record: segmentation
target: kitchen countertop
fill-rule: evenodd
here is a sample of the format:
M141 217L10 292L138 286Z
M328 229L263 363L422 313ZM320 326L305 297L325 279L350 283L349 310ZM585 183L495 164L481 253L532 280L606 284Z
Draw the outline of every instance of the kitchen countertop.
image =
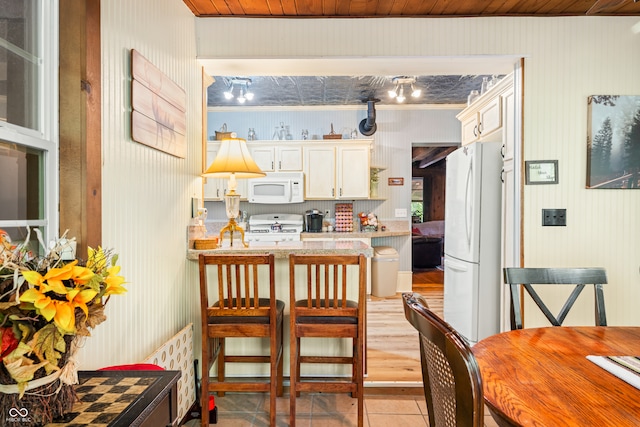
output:
M386 227L386 231L381 231L379 226L379 231L359 231L359 225L354 223L354 231L350 232L319 232L315 233L303 232L301 234L301 238L331 238L335 239L364 238L376 238L393 237L410 236L411 232L407 220L385 220L380 223Z
M353 238L378 238L387 237L408 236L411 234L409 230L403 231L395 230L388 230L384 231L364 232L318 232L314 233L310 232L301 232L301 238L331 238L335 239L346 238L346 239Z
M273 253L276 258L287 258L293 251L297 254L341 254L345 255L356 254L363 254L367 257L373 257L373 248L366 244L358 241L318 241L276 242L250 242L247 248L243 247L240 242L234 240L235 246L231 247L227 238L224 242L222 247L208 250L203 250L189 249L187 253L187 259L192 260L197 260L200 254L240 254ZM320 235L336 234L340 235L353 233L309 233L307 234Z
M411 232L409 227L409 223L405 220L400 221L396 220L386 220L381 223L386 227L386 231L363 232L359 231L347 232L322 232L312 233L303 231L300 238L324 238L337 239L376 238L395 237L410 236ZM206 221L206 233L210 236L218 236L220 229L228 222L224 221L210 221ZM358 225L354 223L354 230L358 230Z

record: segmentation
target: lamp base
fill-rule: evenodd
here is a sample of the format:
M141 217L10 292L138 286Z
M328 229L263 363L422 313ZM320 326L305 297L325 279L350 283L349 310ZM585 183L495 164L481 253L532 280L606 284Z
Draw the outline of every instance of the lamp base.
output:
M248 247L248 243L244 242L244 232L243 228L238 225L234 218L230 218L230 219L227 225L221 229L219 237L219 242L218 247L222 247L223 237L226 232L229 232L230 238L230 246L233 246L233 233L236 231L240 233L241 237L241 242L244 247Z

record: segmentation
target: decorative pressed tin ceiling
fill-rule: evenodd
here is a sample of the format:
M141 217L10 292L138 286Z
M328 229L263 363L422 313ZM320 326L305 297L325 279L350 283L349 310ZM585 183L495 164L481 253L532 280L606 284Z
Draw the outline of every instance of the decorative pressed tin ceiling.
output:
M245 101L245 106L288 106L361 105L370 99L378 99L377 105L398 105L396 101L388 96L388 91L394 89L395 85L392 81L393 76L241 76L251 78L250 89L255 95L252 101ZM492 76L473 75L437 75L433 76L416 76L415 87L421 89L422 93L418 98L407 97L403 104L465 104L471 90L480 90L483 78ZM208 89L208 106L213 107L223 107L238 106L236 99L226 99L223 93L229 88L230 83L236 76L214 76L215 81Z

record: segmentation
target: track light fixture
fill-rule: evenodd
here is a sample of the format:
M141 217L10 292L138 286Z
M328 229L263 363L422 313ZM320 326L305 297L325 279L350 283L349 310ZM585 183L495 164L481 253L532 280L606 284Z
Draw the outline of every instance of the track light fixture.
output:
M254 99L254 93L250 91L249 87L253 81L251 79L242 77L235 77L230 79L228 88L223 94L226 100L230 100L234 98L234 90L237 85L239 93L237 99L240 104L244 104L247 100L250 101Z
M410 89L410 93L413 98L421 97L421 90L415 87L416 79L415 77L402 76L398 76L391 79L392 83L395 84L395 88L393 90L389 90L388 94L390 98L395 98L398 103L402 103L407 99L404 95L404 86L408 85Z

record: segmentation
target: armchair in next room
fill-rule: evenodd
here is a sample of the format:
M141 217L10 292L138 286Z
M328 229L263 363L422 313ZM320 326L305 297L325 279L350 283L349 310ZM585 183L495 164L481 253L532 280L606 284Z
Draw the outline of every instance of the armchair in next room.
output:
M438 220L412 224L412 269L434 268L442 264L444 233L444 220Z

